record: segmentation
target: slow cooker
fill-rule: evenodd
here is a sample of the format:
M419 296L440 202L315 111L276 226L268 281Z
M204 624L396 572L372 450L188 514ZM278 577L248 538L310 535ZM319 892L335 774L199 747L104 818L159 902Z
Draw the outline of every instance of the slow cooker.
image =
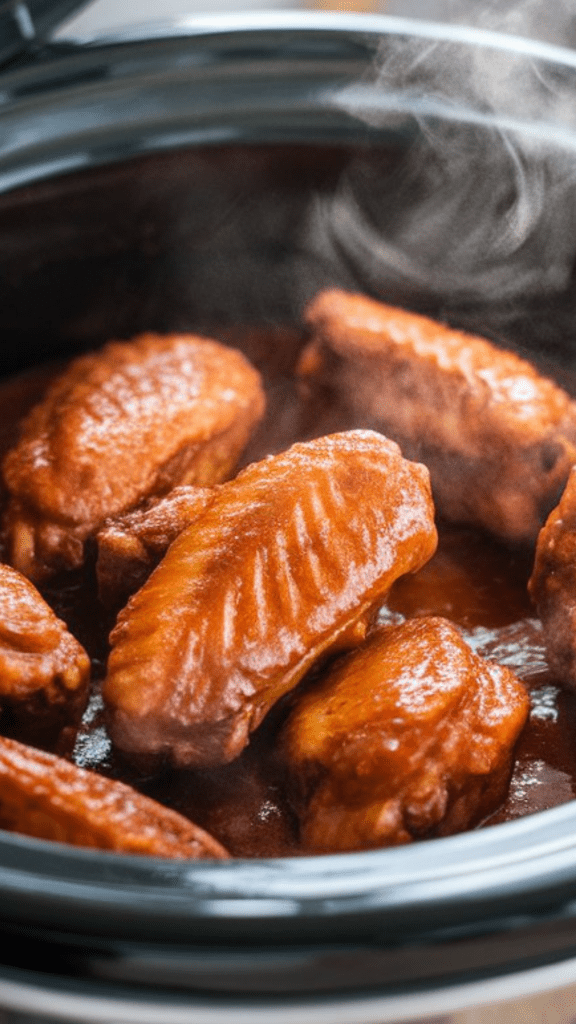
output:
M303 303L323 283L360 286L500 339L570 372L573 365L576 152L576 53L518 38L384 17L272 13L139 26L105 39L47 41L51 31L76 3L5 3L0 11L0 272L3 374L141 330L296 322ZM479 831L402 848L346 855L209 862L175 862L81 850L3 833L0 841L0 1020L151 1023L381 1024L399 1022L574 1021L576 1014L576 801L568 803Z

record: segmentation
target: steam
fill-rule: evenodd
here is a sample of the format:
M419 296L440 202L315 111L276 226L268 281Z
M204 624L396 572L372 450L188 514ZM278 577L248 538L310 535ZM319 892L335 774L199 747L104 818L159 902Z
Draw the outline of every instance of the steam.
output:
M576 31L576 0L554 0L547 4L542 4L541 0L524 0L520 3L516 0L490 0L480 5L475 5L471 13L469 2L456 0L451 13L452 19L475 24L482 28L487 28L520 36L530 37L559 44L573 44Z
M552 48L542 57L537 45L511 38L506 47L490 33L484 33L479 45L454 38L436 39L431 28L416 36L385 36L369 77L338 95L337 102L379 136L385 147L378 156L361 155L351 164L334 194L316 198L308 226L308 243L316 248L328 277L344 286L364 289L386 300L410 304L416 308L449 308L463 319L489 307L492 333L517 318L520 305L570 290L576 254L576 53L564 52L566 63L555 60ZM534 0L518 5L493 4L478 17L484 29L491 15L490 27L530 34L538 17L551 18L558 28L576 14L576 2L542 6Z
M576 0L556 0L546 5L540 0L487 0L474 4L467 0L398 0L389 0L387 11L392 14L399 13L404 16L430 20L438 19L463 25L471 25L564 45L573 45L576 34Z

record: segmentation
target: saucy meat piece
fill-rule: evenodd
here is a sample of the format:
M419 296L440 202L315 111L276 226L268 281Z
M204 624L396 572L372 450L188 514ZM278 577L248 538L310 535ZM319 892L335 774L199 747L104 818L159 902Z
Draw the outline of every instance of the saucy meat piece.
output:
M0 827L18 833L84 847L90 847L127 853L175 858L227 858L228 854L214 838L187 819L139 793L129 786L77 767L66 760L6 738L0 738Z
M326 388L352 412L358 425L376 428L398 441L406 457L421 460L429 467L436 508L446 518L483 527L508 542L535 542L540 526L557 501L572 464L576 461L576 405L561 388L539 374L529 363L479 337L451 329L425 317L380 303L363 296L335 290L321 292L306 311L313 338L301 357L298 372L314 386Z
M130 595L140 588L166 552L169 546L178 535L195 520L212 501L216 493L216 488L203 488L184 485L175 488L163 498L150 500L134 511L107 521L96 535L97 551L96 572L99 598L106 607L120 607Z
M50 385L45 397L24 420L20 440L4 459L4 478L10 497L5 521L11 563L35 581L56 569L78 567L84 559L84 543L108 517L131 509L147 497L164 494L177 483L208 485L224 479L234 466L265 406L259 374L239 353L216 342L191 335L159 336L147 333L129 342L112 342L99 352L79 357Z
M291 772L295 806L300 817L303 842L317 852L347 851L405 843L417 838L451 834L472 826L495 808L503 797L510 777L514 744L528 716L529 702L525 688L508 669L483 661L469 649L455 627L442 618L419 618L377 632L358 650L344 658L300 698L285 725L281 740Z
M146 584L130 600L111 635L111 651L103 693L109 709L109 727L114 743L132 754L162 755L179 766L216 765L236 758L273 704L296 684L319 657L331 650L353 646L363 638L368 622L398 575L418 569L434 552L437 541L427 469L403 459L397 445L372 431L352 431L293 446L286 452L246 467L233 482L221 485L213 502L189 529L180 534Z
M77 724L87 701L90 667L88 655L30 582L17 571L5 565L0 565L0 706L2 710L2 731L23 731L38 742L50 742L64 727Z
M576 689L576 467L570 473L565 490L557 507L552 511L538 537L534 566L528 588L542 621L549 664L555 676L562 682L572 688Z

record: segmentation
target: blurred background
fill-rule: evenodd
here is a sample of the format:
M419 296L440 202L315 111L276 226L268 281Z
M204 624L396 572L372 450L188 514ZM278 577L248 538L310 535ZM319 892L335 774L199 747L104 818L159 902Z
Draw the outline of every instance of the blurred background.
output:
M58 34L61 38L71 34L85 36L100 35L107 29L113 29L137 22L202 14L285 8L347 12L361 12L469 24L576 47L576 0L161 0L160 5L158 0L94 0L82 12L64 25Z

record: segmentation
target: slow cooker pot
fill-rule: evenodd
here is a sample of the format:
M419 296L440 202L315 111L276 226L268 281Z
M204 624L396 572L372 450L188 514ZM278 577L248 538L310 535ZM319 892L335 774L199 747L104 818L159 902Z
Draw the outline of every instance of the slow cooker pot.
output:
M576 54L525 40L382 17L272 14L143 26L109 39L41 41L73 4L9 4L1 11L4 42L0 95L0 246L4 373L142 330L296 321L302 304L321 283L356 284L386 295L513 343L542 361L552 358L569 372L572 364L574 224ZM403 848L347 855L221 862L169 862L74 849L4 833L0 841L0 1004L6 1020L224 1024L246 1020L290 1024L380 1024L404 1021L572 1020L576 1011L576 802L483 830ZM427 215L442 164L450 181L468 183L459 201ZM463 231L472 207L477 250L496 253L491 263L471 259ZM479 196L493 218L477 226ZM378 232L383 221L391 227L386 245Z

